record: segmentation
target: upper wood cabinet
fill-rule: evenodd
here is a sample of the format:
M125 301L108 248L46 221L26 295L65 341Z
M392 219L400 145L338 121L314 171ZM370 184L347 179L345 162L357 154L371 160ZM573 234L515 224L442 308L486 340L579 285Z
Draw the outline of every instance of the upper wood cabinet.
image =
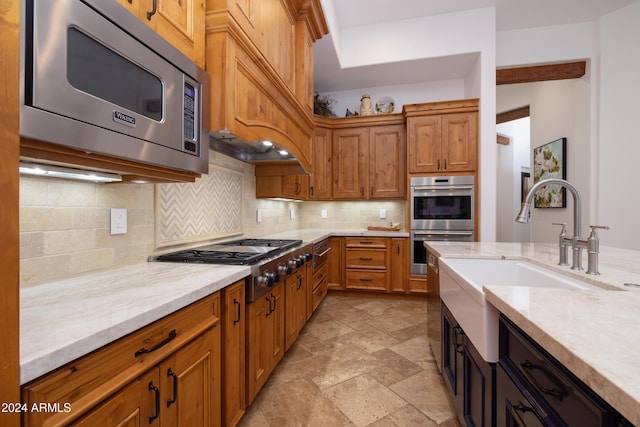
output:
M310 200L317 199L326 200L332 198L332 133L331 129L323 126L316 126L313 138L313 165L314 173L310 176L309 195Z
M406 141L404 119L398 114L330 119L316 116L316 130L314 136L314 173L311 179L310 198L326 200L359 200L404 198L406 193Z
M179 1L161 0L116 0L175 47L201 67L205 67L205 17L204 0L183 0Z
M269 140L286 149L295 156L307 172L312 172L313 94L313 42L329 32L318 0L302 1L292 0L206 0L206 68L211 77L211 106L210 127L213 132L223 131L246 141Z
M408 153L408 165L409 173L431 173L472 172L477 169L478 133L478 99L473 99L467 100L405 105L403 111L406 117Z

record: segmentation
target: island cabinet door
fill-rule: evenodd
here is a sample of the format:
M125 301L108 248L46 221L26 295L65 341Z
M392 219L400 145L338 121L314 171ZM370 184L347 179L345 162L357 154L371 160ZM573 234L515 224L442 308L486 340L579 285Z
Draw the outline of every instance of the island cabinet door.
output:
M245 282L242 280L224 289L223 340L223 363L222 367L223 390L222 395L223 408L222 412L223 420L223 425L231 427L236 425L244 413L245 407L245 322Z
M441 313L442 317L441 327L442 339L442 369L445 382L453 398L453 402L459 419L463 419L463 407L464 385L463 367L464 361L464 332L455 319L443 304Z

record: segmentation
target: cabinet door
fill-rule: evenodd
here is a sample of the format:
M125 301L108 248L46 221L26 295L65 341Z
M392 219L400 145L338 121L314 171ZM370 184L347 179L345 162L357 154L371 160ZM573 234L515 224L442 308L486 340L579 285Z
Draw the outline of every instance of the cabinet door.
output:
M366 199L369 186L368 181L368 137L369 133L367 128L334 129L332 141L332 153L333 199Z
M172 1L168 0L116 0L123 6L159 34L167 41L204 69L205 59L205 17L204 2L195 0Z
M389 126L375 126L370 129L369 150L369 198L404 198L406 193L406 154L405 127L401 125L391 125Z
M100 426L109 427L113 426L126 427L133 427L151 425L159 425L159 413L161 409L159 376L158 369L156 368L149 371L131 383L70 425L88 427Z
M284 285L285 289L285 348L287 351L299 336L299 313L300 309L299 304L299 297L301 286L300 273L298 272L286 278Z
M310 177L310 199L330 199L332 195L332 132L327 128L316 127L313 138L313 163L314 173Z
M280 361L284 355L285 349L285 303L284 286L276 286L269 294L273 304L272 311L269 317L266 334L267 338L266 345L268 346L269 368L269 375L273 369Z
M269 374L268 361L266 347L266 338L268 318L271 314L272 303L268 294L247 305L246 361L247 365L246 382L247 401L246 402L247 406L251 403L259 391L266 381L266 378Z
M453 397L453 401L458 417L462 420L463 406L463 399L464 377L463 375L464 333L444 304L441 307L442 320L441 324L442 342L442 369L445 382Z
M163 416L162 424L167 425L186 427L197 426L220 426L220 392L221 388L220 379L220 327L216 326L197 338L174 354L160 365L160 378L162 382L161 404Z
M308 195L309 179L307 175L283 175L281 178L282 192L282 196L287 197L298 199L306 199Z
M408 160L410 173L418 173L439 172L443 166L441 159L442 120L440 116L435 115L433 116L413 117L407 118L408 148L409 153Z
M443 170L449 172L454 172L475 171L477 162L477 113L464 113L444 115L442 119L442 154Z
M493 425L492 421L493 413L493 386L495 371L495 363L490 364L484 361L469 339L465 339L464 360L464 417L467 425L478 426L489 426Z
M408 251L408 238L391 238L390 259L390 287L392 292L396 292L403 293L407 291L407 283L408 259L407 255Z
M343 238L339 237L331 237L328 241L329 246L331 249L328 255L327 267L328 281L327 286L331 289L343 289L343 279L342 275L343 269L343 256L342 252Z
M224 289L224 302L223 325L224 337L222 374L223 382L222 404L223 424L227 426L235 426L244 413L245 407L245 307L245 282L241 281Z

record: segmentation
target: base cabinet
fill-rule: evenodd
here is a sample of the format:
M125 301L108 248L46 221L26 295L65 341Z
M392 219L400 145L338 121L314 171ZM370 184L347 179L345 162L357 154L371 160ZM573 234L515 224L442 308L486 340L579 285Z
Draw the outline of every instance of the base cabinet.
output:
M245 281L243 280L224 289L223 316L222 320L223 326L223 341L222 400L222 413L223 425L230 427L235 426L243 415L246 407L245 384L245 331L246 327L245 304Z
M22 401L30 408L43 402L63 408L58 412L42 412L32 411L23 413L22 426L29 427L48 425L117 426L151 425L174 426L220 426L221 394L220 295L216 293L97 350L23 386Z
M497 373L497 425L560 426L627 427L632 425L620 414L514 324L501 314L499 326L499 359Z
M484 361L444 303L441 303L442 327L441 333L442 349L442 369L445 382L449 391L460 422L468 426L480 426L489 427L495 425L495 364Z
M285 317L285 351L289 349L298 338L299 334L306 322L307 316L307 311L306 307L307 299L307 269L308 265L304 265L285 280L285 304L286 308Z
M246 386L247 394L247 407L252 402L277 364L283 357L285 350L285 325L284 286L280 284L276 286L268 293L247 306L246 358L247 368Z

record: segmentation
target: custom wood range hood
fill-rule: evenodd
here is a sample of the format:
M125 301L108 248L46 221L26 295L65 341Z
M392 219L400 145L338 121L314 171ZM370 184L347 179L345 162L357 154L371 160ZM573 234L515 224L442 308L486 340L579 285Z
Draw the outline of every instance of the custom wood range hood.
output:
M206 19L206 68L211 77L210 148L254 164L273 162L299 165L305 173L312 173L313 94L313 43L327 33L328 29L319 0L208 0ZM262 141L268 141L274 145L266 148Z

